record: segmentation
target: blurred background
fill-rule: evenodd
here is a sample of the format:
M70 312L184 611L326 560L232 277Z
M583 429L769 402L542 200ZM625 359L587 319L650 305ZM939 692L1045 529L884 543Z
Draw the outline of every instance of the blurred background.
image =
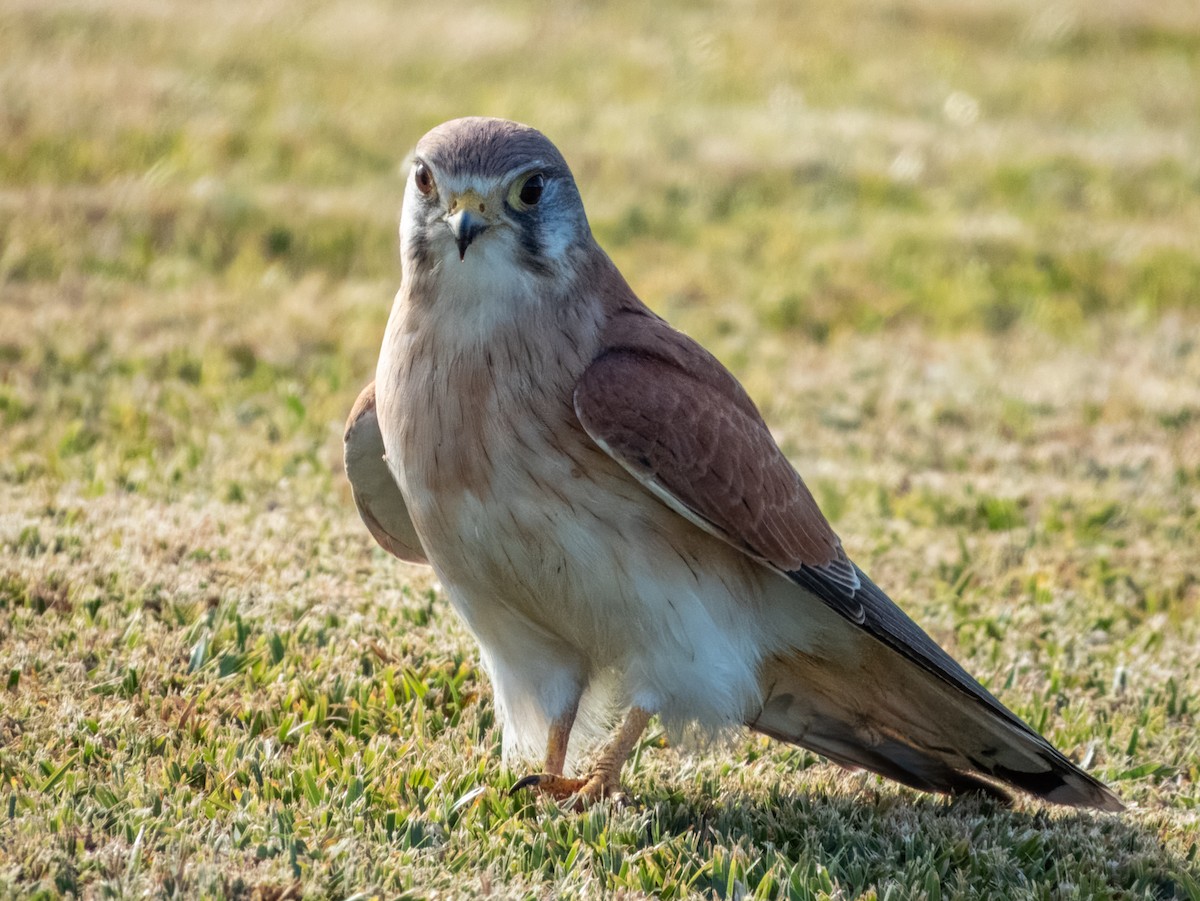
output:
M227 892L230 871L272 884L399 886L367 859L391 854L416 867L433 834L461 847L467 872L495 835L430 801L497 777L494 735L471 640L445 611L429 576L385 559L357 522L340 467L342 420L374 366L398 277L397 222L410 148L435 123L473 113L519 119L549 134L573 167L596 235L645 302L715 351L745 383L855 557L974 672L1066 750L1160 816L1140 839L1119 834L1020 851L1023 884L1056 885L1056 857L1093 861L1098 886L1119 860L1130 884L1165 885L1171 859L1194 859L1200 682L1200 10L1194 0L782 0L441 3L202 0L0 0L0 679L0 798L10 811L0 830L0 890L30 879L76 892L112 879L119 890ZM504 857L529 885L626 887L616 870L574 868ZM887 868L832 859L810 848L849 896L887 877ZM741 761L775 761L768 785L813 765L815 757L753 747ZM272 735L285 755L250 777L241 735ZM374 763L330 769L331 747L348 739L380 752ZM340 829L366 843L338 856L313 851ZM710 841L765 840L775 827L743 823ZM936 854L897 885L950 878ZM711 762L698 764L706 798L725 784ZM809 775L796 792L856 792ZM269 813L283 796L294 819L285 830ZM480 749L474 763L445 752L446 746ZM677 765L659 784L690 785ZM888 835L888 825L868 819L864 835ZM397 838L395 820L425 824Z
M121 360L154 369L156 391L166 375L222 388L264 369L332 418L370 372L398 272L396 227L407 157L420 134L444 119L469 114L503 115L536 125L560 145L575 170L597 236L647 302L715 348L749 380L773 336L795 349L842 337L916 328L937 335L1033 330L1070 342L1101 317L1141 329L1168 318L1183 330L1200 316L1200 18L1193 0L1095 3L953 0L834 2L408 4L380 2L4 2L0 7L0 289L3 293L4 401L11 417L41 396L25 380L55 365L96 372ZM119 461L71 461L71 446L98 442L112 423L63 411L57 435L8 435L25 466L40 468L45 444L68 451L52 463L88 480L140 479ZM153 457L171 450L159 434Z

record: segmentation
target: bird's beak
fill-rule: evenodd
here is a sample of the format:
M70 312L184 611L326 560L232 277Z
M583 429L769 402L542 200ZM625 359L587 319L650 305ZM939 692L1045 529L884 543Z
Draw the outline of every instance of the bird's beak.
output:
M485 213L485 204L476 192L468 190L458 197L453 199L445 220L456 241L460 256L460 261L465 260L465 252L476 237L489 227L491 220Z

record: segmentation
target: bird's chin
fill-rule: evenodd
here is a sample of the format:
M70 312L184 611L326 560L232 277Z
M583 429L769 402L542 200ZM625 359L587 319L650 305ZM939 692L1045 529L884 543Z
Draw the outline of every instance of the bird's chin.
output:
M535 275L516 262L515 249L491 236L485 235L470 245L461 259L457 247L449 242L444 246L439 245L436 252L438 263L433 272L438 303L444 308L453 307L463 315L482 314L489 320L524 307L526 302L541 293Z
M451 243L439 248L440 267L439 272L442 276L457 280L466 279L480 287L493 285L499 278L503 277L503 270L512 267L505 255L497 252L493 242L481 239L467 247L461 255L456 245Z

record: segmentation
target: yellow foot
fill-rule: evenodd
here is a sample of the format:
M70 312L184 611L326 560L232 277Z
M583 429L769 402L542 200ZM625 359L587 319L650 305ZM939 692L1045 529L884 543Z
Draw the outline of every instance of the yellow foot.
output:
M583 778L571 778L549 774L536 774L524 777L513 786L511 794L524 789L530 789L561 802L568 801L573 809L580 810L604 798L610 798L618 802L625 801L625 793L618 781L602 773L595 773Z

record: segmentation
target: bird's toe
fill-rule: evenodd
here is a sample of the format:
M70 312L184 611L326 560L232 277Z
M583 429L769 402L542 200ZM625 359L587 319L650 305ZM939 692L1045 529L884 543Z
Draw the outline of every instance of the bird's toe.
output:
M559 802L568 802L572 809L581 810L603 799L610 799L618 803L625 803L626 794L619 781L608 774L597 772L582 778L574 778L542 773L525 776L513 785L510 795L528 789Z
M514 784L510 792L512 794L528 789L542 795L548 796L558 800L565 800L580 792L585 786L587 779L571 778L558 775L543 773L538 773L523 777Z

